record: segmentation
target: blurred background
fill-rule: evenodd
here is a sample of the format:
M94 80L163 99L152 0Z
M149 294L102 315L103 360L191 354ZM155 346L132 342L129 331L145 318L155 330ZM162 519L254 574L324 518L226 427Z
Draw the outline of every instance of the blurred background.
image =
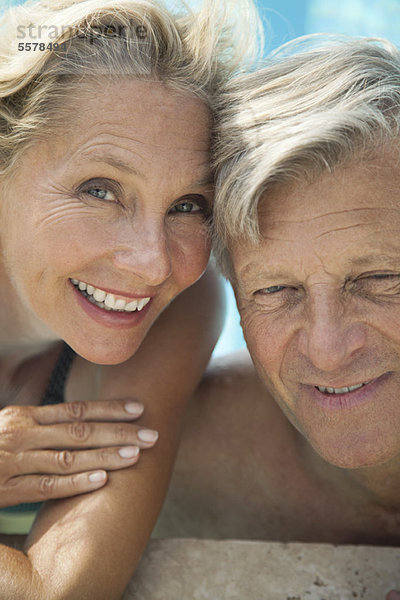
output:
M385 37L400 47L400 0L256 0L264 25L266 33L266 54L285 42L302 35L319 32L378 37ZM227 311L225 325L222 335L214 351L214 355L222 355L239 349L245 346L239 322L239 316L236 309L234 296L230 286L226 283Z
M385 37L400 47L400 0L255 0L260 12L266 32L266 43L265 50L266 54L282 44L296 37L311 33L322 32L364 36ZM233 293L228 283L226 283L227 311L225 325L222 335L214 351L214 355L219 356L239 349L245 346L239 322L239 317L236 307ZM12 5L23 4L25 0L0 0L0 10ZM200 0L185 0L190 4L195 4ZM168 4L174 0L163 0Z

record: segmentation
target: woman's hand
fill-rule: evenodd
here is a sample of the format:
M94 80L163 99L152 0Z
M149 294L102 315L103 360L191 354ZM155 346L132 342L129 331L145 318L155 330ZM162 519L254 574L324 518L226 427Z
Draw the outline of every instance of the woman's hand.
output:
M127 400L91 402L77 402L43 406L8 406L0 411L0 508L26 502L35 502L78 495L104 486L107 480L107 471L129 467L137 462L140 448L151 448L158 438L156 432L138 427L130 422L140 417L143 411L141 404Z

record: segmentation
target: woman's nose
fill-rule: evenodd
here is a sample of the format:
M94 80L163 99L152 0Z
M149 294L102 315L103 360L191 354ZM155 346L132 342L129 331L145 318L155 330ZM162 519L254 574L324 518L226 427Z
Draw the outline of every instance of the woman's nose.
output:
M318 370L328 372L337 370L351 362L356 351L363 347L366 341L366 332L364 324L351 316L349 308L345 306L345 301L331 294L322 292L312 300L308 310L306 320L299 336L299 349Z
M148 285L155 286L160 285L168 279L172 271L171 249L170 244L163 226L155 223L137 223L124 228L119 232L118 239L114 253L113 261L117 269L130 272L135 276L141 279Z

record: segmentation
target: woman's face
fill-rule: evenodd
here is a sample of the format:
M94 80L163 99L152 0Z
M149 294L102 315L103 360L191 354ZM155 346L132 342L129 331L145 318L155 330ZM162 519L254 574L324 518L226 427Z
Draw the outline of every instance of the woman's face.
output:
M70 121L65 123L65 133L40 142L25 152L18 168L2 192L0 208L2 259L9 299L16 303L30 330L41 339L62 338L89 361L110 364L122 362L136 351L153 321L175 296L198 279L205 269L209 255L209 240L206 223L212 200L209 165L209 114L204 104L196 98L172 92L158 83L123 79L119 84L96 85L91 96L85 94L78 103L74 102Z

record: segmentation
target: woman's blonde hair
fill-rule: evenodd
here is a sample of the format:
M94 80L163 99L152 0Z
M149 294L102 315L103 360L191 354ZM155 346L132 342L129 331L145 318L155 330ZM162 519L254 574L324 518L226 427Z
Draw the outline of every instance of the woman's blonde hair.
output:
M325 171L359 156L377 153L381 145L399 135L400 115L400 54L397 48L383 40L319 36L306 36L284 46L271 56L263 68L253 73L240 75L228 83L222 93L217 110L217 128L215 138L215 163L217 170L217 185L214 216L215 234L215 252L223 271L228 277L232 276L228 247L240 238L255 242L259 239L258 210L260 199L268 197L268 189L300 180L312 182Z
M252 60L261 36L257 13L251 0L205 0L198 10L192 10L181 1L174 12L170 10L159 0L28 0L23 5L7 9L0 21L0 176L6 176L10 172L22 150L40 137L48 135L56 126L62 126L67 109L66 98L77 84L96 81L102 74L117 80L124 76L159 81L181 92L193 93L208 103L222 82L245 61Z

